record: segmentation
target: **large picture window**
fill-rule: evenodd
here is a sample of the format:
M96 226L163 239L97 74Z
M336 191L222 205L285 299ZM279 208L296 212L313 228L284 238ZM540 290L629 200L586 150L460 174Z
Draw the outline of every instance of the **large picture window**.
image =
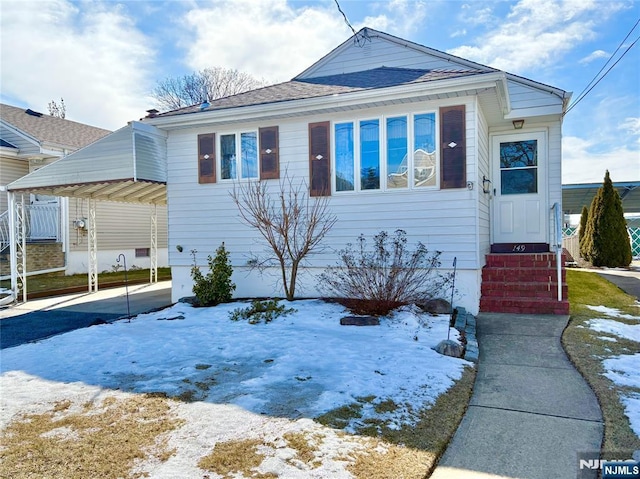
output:
M439 116L437 112L427 112L335 123L333 127L334 151L333 185L335 193L371 190L392 190L396 191L439 186L439 174L440 168L438 147L440 143L438 122Z

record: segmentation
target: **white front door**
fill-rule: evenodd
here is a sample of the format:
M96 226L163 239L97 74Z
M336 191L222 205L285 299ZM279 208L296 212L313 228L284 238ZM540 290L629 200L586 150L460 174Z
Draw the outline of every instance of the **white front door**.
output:
M534 243L548 243L547 229L548 225L547 189L547 151L546 134L542 132L522 133L492 136L493 172L493 244L506 244L513 245L514 251L526 251L524 245Z

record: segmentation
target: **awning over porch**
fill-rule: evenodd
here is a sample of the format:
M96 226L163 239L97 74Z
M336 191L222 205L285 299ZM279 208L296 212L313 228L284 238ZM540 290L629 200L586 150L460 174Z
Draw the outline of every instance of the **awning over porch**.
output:
M153 204L166 204L166 133L158 128L138 122L130 122L128 125L73 153L35 171L9 184L7 189L11 192L35 192L46 195L86 198L97 200Z

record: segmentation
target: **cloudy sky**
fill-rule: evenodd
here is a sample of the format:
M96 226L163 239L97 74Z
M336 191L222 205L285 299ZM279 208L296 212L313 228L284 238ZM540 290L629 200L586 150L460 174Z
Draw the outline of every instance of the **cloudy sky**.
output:
M145 115L145 110L155 106L150 94L157 80L215 66L234 68L270 82L288 81L352 35L334 0L212 0L204 1L0 0L0 102L46 112L49 101L64 98L68 119L114 130ZM608 168L614 181L640 181L640 45L636 44L620 58L640 35L640 0L530 0L510 1L402 0L370 1L338 0L354 29L368 26L443 51L573 92L575 100L600 70L620 61L564 119L563 183L600 182Z

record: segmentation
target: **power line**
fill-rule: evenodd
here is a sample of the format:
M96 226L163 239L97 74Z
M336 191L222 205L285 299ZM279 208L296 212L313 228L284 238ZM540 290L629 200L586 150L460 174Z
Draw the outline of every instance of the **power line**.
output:
M356 31L355 30L350 23L346 15L343 10L342 10L340 5L338 2L338 0L334 0L337 7L339 11L342 15L346 24L350 28L354 35L356 35Z
M575 101L570 105L564 114L565 115L570 111L592 91L597 85L620 61L638 41L640 37L636 38L613 64L600 76L603 71L615 56L628 38L640 23L640 17L631 29L620 43L616 49L609 57L607 61L577 97Z
M339 12L341 13L345 22L350 29L353 33L354 43L359 47L363 47L366 42L371 41L365 28L359 33L355 31L355 30L349 21L346 15L339 4L338 0L334 0Z

